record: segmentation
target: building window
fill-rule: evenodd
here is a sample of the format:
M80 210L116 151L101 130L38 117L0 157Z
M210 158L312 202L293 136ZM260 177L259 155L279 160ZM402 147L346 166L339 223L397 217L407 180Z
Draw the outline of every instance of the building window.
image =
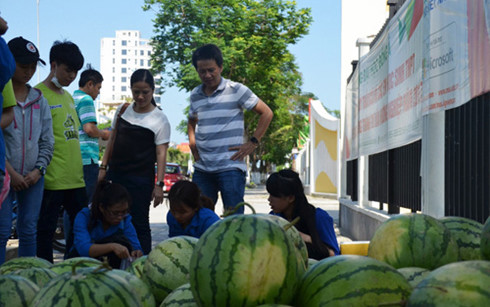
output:
M112 82L115 82L115 77L113 76L112 78Z
M115 64L115 58L113 58L112 61L113 64Z
M143 67L144 65L144 61L142 58L140 61L140 66Z
M151 66L151 61L149 59L147 62L147 66Z
M140 55L143 56L144 56L144 50L140 50Z
M122 55L127 55L127 50L126 49L122 49L121 52Z
M127 91L127 87L125 86L121 86L121 90L122 92L126 92Z
M135 51L135 56L137 56L137 50L133 50Z
M131 36L131 32L128 32L128 36Z
M127 41L126 40L122 40L121 44L122 42L122 46L127 46Z
M127 77L121 77L121 82L125 83L126 81L127 83Z
M148 57L149 56L151 55L151 51L148 50L147 53Z
M112 95L112 100L115 100L115 95Z
M112 49L112 52L114 56L115 54L115 49Z
M127 68L122 68L121 71L123 73L127 73Z
M112 70L113 73L115 73L115 67L113 67Z
M115 91L115 86L112 86L112 91Z
M121 58L121 64L127 64L127 59L123 58L122 60Z
M112 41L113 44L111 45L115 46L115 40L112 40Z

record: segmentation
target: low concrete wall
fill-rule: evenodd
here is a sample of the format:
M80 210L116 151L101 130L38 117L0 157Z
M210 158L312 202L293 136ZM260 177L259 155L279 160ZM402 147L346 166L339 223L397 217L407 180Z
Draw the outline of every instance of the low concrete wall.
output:
M339 226L342 232L353 240L358 241L371 240L374 233L380 224L390 217L382 211L371 208L365 208L361 207L351 200L341 198L339 201Z

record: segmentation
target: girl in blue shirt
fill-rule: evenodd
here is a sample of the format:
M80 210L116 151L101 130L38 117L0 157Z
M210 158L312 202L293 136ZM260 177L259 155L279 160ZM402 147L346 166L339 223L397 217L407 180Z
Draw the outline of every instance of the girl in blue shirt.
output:
M122 185L103 180L97 185L93 198L92 207L82 209L76 216L74 224L74 247L69 257L80 256L99 258L103 256L108 256L109 264L114 268L119 268L121 263L121 259L134 259L143 255L141 246L129 214L130 199L130 195Z
M214 204L212 200L201 194L197 185L190 181L182 180L175 183L170 190L168 196L170 205L170 209L167 215L167 223L169 227L169 237L184 235L190 236L198 238L214 223L220 219L214 212Z
M266 183L267 190L270 195L268 199L272 210L271 214L278 215L290 221L299 216L299 221L295 226L300 233L307 246L309 258L320 260L327 257L340 254L339 246L336 237L333 224L333 220L327 212L320 208L316 208L309 203L304 193L303 185L297 173L288 169L271 174Z

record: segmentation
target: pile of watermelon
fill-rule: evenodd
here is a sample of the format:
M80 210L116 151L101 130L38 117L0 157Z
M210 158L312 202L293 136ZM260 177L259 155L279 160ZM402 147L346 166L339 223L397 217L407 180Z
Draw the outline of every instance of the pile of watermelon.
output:
M368 256L342 255L317 261L308 258L307 249L298 231L287 221L275 216L255 214L229 216L212 225L199 239L183 236L171 238L160 243L147 256L139 258L125 271L110 268L107 264L90 258L74 258L53 265L41 259L30 257L13 259L0 266L0 306L198 306L404 306L490 306L490 217L484 225L467 219L452 217L437 219L421 214L398 215L390 218L379 227L370 242Z

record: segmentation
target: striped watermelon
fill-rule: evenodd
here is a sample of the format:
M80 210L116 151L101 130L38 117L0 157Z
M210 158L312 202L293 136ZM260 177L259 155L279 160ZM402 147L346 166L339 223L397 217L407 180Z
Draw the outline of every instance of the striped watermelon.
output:
M481 255L482 259L489 260L490 260L490 217L488 217L485 223L481 233L481 244L480 242Z
M413 267L404 267L406 268L401 268L397 269L406 279L410 284L413 288L414 287L428 275L431 271L428 270L423 268Z
M289 238L284 229L274 222L254 215L234 215L221 220L212 225L201 237L193 253L190 266L190 282L192 291L197 302L202 306L255 306L268 303L275 303L288 304L293 298L299 279L304 272L304 266L300 265L295 252L296 248Z
M370 242L368 250L368 256L385 262L396 268L409 267L422 267L430 270L451 262L457 261L458 257L458 251L457 244L450 232L441 222L430 216L422 214L402 214L391 217L381 224L375 232Z
M9 273L17 270L34 267L45 268L50 268L52 265L52 263L42 258L34 257L21 257L17 258L14 258L4 263L0 267L0 275Z
M412 289L408 282L396 269L385 263L365 256L351 255L342 255L323 259L309 269L302 279L295 302L295 306L307 307L330 306L364 306L401 305L409 296Z
M460 307L481 306L490 306L490 261L474 260L472 261L464 261L448 264L437 269L432 272L415 287L407 302L407 307L420 306L431 306L435 307L442 306Z
M458 246L458 261L473 260L481 260L480 245L480 237L483 226L481 223L464 217L444 217L439 220L451 231L451 234L456 241Z
M300 262L305 266L305 271L309 264L308 257L308 252L307 247L300 234L298 230L287 220L279 216L270 214L257 214L257 216L267 218L278 224L280 226L285 229L287 228L286 232L288 236L293 243L296 248L297 257Z
M157 303L161 303L165 298L169 294L175 289L189 281L189 264L193 251L198 239L190 236L177 236L160 242L149 254L144 266L143 273L144 275L143 280L149 285L152 292L156 299Z
M30 304L39 290L39 287L29 280L24 277L13 275L0 275L0 306L7 306L14 307L21 306L25 307L30 306Z
M155 298L151 292L149 286L145 282L135 275L129 272L116 269L112 269L114 270L107 271L107 275L113 278L122 278L129 284L132 291L138 297L139 297L142 303L142 306L147 307L152 307L156 306Z
M138 307L143 306L140 298L133 293L129 284L122 278L114 278L107 274L108 270L104 269L89 267L77 269L75 273L69 272L64 273L51 280L37 293L32 302L31 307L43 307L48 306L52 307L79 306L103 306Z
M127 269L127 271L137 276L137 277L142 278L143 273L144 265L146 261L148 256L146 255L145 255L138 258L134 261L131 264Z
M86 257L74 257L76 258L71 258L55 264L50 268L53 271L58 274L63 274L63 273L72 271L73 266L76 265L77 270L78 269L88 267L96 267L101 266L102 262L94 258Z
M161 304L160 307L197 307L199 306L195 300L191 290L190 283L186 283L172 291L165 299Z
M10 274L24 277L28 279L38 286L40 288L42 288L45 284L58 275L58 274L47 268L30 267L32 268L23 269L12 272L13 273Z

